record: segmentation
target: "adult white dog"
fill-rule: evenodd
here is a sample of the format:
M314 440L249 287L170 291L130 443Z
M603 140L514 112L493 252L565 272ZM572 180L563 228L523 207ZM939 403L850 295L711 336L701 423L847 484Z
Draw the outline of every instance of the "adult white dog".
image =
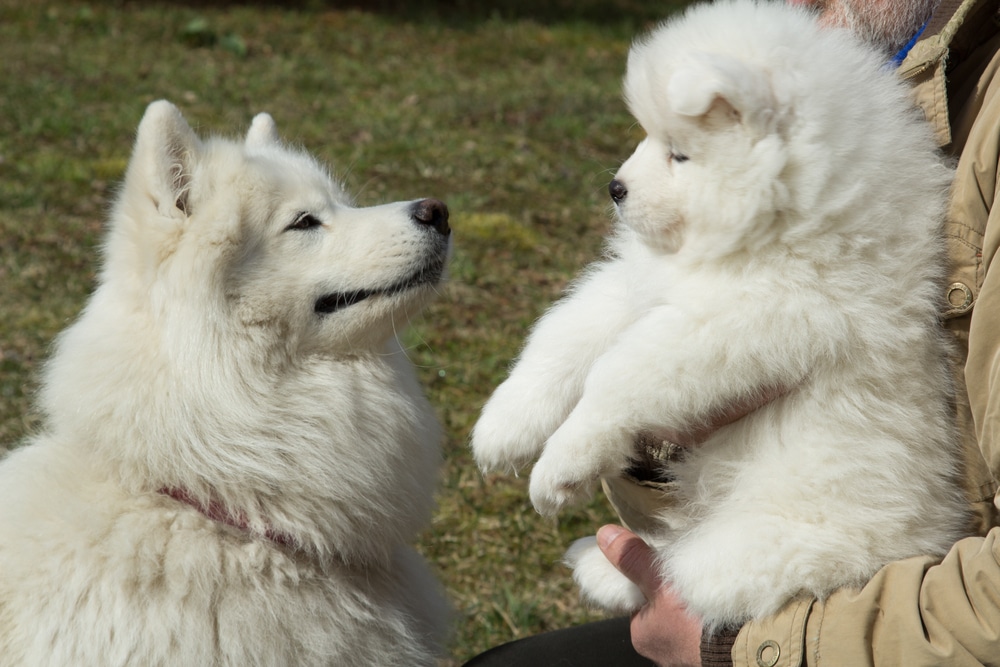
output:
M227 665L433 665L446 632L448 610L435 579L409 544L428 522L439 464L441 432L394 335L432 294L444 271L450 243L447 207L435 199L356 209L312 157L281 144L269 115L256 115L244 142L197 138L175 107L163 100L150 105L139 127L135 149L110 224L99 285L77 322L62 334L46 370L41 399L49 420L43 432L0 464L0 666Z
M884 60L843 31L819 29L811 15L783 5L738 1L696 6L635 44L629 57L624 94L647 135L609 186L620 218L606 260L593 265L537 324L509 378L489 400L473 432L472 447L484 470L511 469L541 455L530 477L531 500L546 515L588 494L598 477L619 475L635 459L634 440L641 431L665 436L696 432L733 404L750 402L762 391L784 395L673 458L664 474L672 479L673 506L658 517L663 529L646 536L661 554L662 574L709 627L767 615L797 593L822 596L838 586L864 583L883 563L910 555L943 552L963 529L964 505L954 481L958 449L949 409L952 393L947 348L937 319L944 292L940 228L950 176L924 123ZM636 609L644 602L637 589L610 567L591 540L575 545L568 556L586 596L611 609Z

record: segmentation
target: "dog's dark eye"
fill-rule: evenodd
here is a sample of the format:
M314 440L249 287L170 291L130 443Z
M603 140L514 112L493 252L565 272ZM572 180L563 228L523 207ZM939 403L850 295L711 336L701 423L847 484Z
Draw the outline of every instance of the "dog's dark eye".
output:
M689 157L683 154L675 152L671 152L670 157L671 161L677 163L682 163L688 161Z
M322 225L322 222L318 218L311 214L306 212L302 212L297 214L293 222L286 227L286 230L305 230L314 228Z

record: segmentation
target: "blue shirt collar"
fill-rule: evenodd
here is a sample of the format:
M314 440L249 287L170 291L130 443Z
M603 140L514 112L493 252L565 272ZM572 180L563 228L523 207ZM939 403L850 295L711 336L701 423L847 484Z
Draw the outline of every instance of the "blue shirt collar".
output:
M898 67L902 62L923 33L927 26L928 22L925 22L913 36L891 60L891 65L894 67Z

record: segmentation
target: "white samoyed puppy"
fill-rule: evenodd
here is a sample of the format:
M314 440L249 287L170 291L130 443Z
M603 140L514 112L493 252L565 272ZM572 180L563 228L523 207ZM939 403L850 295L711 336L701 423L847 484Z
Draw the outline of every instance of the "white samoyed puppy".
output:
M629 107L647 134L609 186L619 219L605 260L590 267L536 326L509 377L490 398L473 432L472 445L478 465L487 470L514 469L539 456L530 479L531 500L547 516L590 493L597 478L619 476L637 458L636 435L696 433L733 405L783 391L777 399L682 451L662 473L672 479L672 504L657 517L661 529L645 536L659 552L662 576L710 627L768 615L797 594L822 596L843 585L860 585L889 560L944 552L964 528L965 506L956 482L957 441L949 406L952 396L948 346L938 320L944 291L941 225L951 175L926 125L884 59L844 31L820 28L811 14L784 5L741 0L693 7L637 42L630 52L624 88ZM644 602L639 590L613 569L590 538L572 548L568 558L586 598L614 610L634 610Z
M410 544L429 521L439 466L442 433L394 334L433 294L444 273L451 240L447 207L433 198L357 209L316 160L279 142L271 116L256 115L244 141L197 138L173 104L151 103L142 120L122 191L113 210L98 287L78 320L62 333L44 374L41 401L48 418L44 431L0 463L0 666L147 666L432 665L447 635L448 607L431 572Z

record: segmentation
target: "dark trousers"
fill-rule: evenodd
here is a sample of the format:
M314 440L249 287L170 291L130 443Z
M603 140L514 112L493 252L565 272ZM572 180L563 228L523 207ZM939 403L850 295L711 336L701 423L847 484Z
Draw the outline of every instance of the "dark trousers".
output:
M469 660L464 667L655 667L653 663L637 654L632 646L630 635L630 619L626 617L595 622L558 630L528 637L495 647Z

